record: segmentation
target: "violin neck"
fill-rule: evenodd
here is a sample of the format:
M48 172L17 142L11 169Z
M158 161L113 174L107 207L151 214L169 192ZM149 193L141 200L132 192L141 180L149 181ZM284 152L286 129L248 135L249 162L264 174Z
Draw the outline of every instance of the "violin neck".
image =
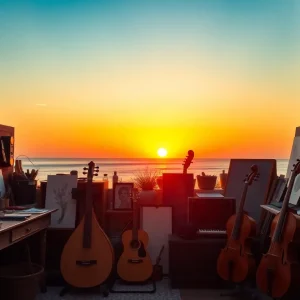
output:
M296 175L297 174L293 174L289 183L288 187L283 203L282 207L280 211L280 215L272 238L272 242L279 242L281 238L281 235L284 224L285 219L288 207L289 201L293 187Z
M246 182L244 187L243 190L240 203L239 206L238 212L236 218L235 224L231 235L232 239L237 240L239 239L240 231L242 224L244 212L244 206L246 198L248 187L248 183Z
M86 207L84 223L83 245L83 248L91 248L91 242L92 222L92 201L93 203L92 194L92 181L88 181L87 183L86 190L86 199L85 203Z

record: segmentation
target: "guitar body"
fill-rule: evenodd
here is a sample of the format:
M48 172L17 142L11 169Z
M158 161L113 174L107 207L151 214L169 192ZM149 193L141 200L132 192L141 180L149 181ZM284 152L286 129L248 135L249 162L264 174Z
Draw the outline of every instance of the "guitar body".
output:
M153 272L153 267L151 259L146 249L148 245L149 238L147 233L143 230L137 230L137 241L132 239L132 230L128 230L123 233L122 237L122 241L124 249L122 254L118 262L117 267L117 272L121 279L125 281L132 282L142 282L148 280L151 276Z
M236 222L236 215L231 216L227 222L226 228L228 237L228 241L226 247L223 249L221 251L217 261L217 271L220 277L224 280L228 280L232 281L236 283L244 281L248 276L254 273L255 267L255 261L253 256L251 252L251 238L255 236L256 230L256 224L255 220L244 213L243 216L241 226L241 233L239 239L235 239L231 238L232 233L234 226Z
M285 219L282 235L282 239L278 242L271 242L268 253L263 255L256 273L256 279L257 285L262 292L270 294L274 298L282 297L288 290L294 278L299 285L299 274L293 275L293 270L300 269L293 265L298 265L295 243L292 242L299 239L300 221L291 213L287 213ZM273 236L280 217L280 213L273 218L270 235Z
M91 246L88 248L81 247L84 234L84 224L86 216L84 216L64 247L61 258L61 272L66 282L75 287L82 288L93 287L99 285L105 281L111 273L114 259L114 252L110 241L98 223L95 216L94 211L92 211L91 226L92 224L91 239Z

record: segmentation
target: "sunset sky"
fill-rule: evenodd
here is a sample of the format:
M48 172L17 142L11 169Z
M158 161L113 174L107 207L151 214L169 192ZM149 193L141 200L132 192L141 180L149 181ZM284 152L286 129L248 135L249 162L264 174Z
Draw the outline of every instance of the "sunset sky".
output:
M295 130L300 124L300 2L289 0L236 0L197 0L102 1L50 0L30 1L0 0L0 124L15 126L16 155L24 154L30 157L156 157L158 148L163 147L168 150L168 157L184 157L188 149L194 149L195 157L216 158L289 158Z

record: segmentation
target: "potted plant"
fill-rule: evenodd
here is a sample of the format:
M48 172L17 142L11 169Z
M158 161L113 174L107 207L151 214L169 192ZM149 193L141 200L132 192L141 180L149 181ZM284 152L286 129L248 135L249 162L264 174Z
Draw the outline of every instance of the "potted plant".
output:
M155 204L156 198L156 193L155 189L157 185L158 170L152 170L154 169L145 168L145 169L137 171L134 176L133 180L135 187L139 189L140 193L139 194L139 202L143 204L146 204L151 205Z
M203 172L202 171L201 175L197 175L197 181L199 189L204 190L212 190L215 188L217 179L217 176L213 175L207 175Z

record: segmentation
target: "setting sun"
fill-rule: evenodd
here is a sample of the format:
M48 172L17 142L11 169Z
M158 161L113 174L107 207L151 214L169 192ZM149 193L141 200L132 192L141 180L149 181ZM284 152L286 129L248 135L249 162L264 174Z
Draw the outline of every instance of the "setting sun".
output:
M157 152L158 156L163 157L165 157L167 154L167 150L163 148L159 148Z

